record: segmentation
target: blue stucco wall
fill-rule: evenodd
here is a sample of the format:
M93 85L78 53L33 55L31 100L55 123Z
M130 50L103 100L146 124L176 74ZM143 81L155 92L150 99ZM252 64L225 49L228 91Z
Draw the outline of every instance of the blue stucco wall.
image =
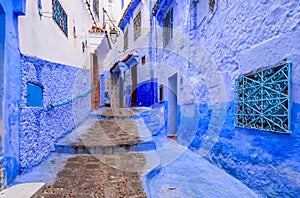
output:
M18 15L25 15L25 0L16 1L10 1L0 0L1 14L1 23L0 44L1 56L0 61L2 61L0 66L1 70L0 84L1 94L1 106L2 116L0 120L1 132L0 140L1 144L0 154L2 158L2 166L5 170L5 179L7 183L10 183L19 172L20 161L19 160L19 143L20 121L20 111L21 89L21 62L19 46L18 27Z
M137 106L149 107L154 104L157 103L157 94L158 86L157 79L154 78L140 83L138 83L137 88Z
M79 95L90 89L90 71L81 69L36 58L26 56L22 56L22 89L21 118L20 149L20 155L21 171L25 172L29 170L34 166L40 163L49 153L49 152L54 150L54 143L61 137L72 130L77 125L86 118L90 110L90 94L84 97L81 97L68 104L50 109L47 108L51 101L54 104L60 103ZM28 82L39 85L43 88L43 107L34 107L26 105L26 88Z
M0 120L2 120L3 112L3 105L4 87L4 52L5 34L5 13L2 6L1 7L1 3L0 6L0 43ZM1 144L1 148L0 151L2 151L2 143ZM2 142L2 140L1 138L1 142Z
M228 172L259 193L271 197L297 197L300 193L300 183L299 179L300 171L300 133L299 129L300 119L300 70L300 2L296 0L289 1L283 0L276 1L258 0L245 2L241 0L229 1L216 1L215 13L197 13L195 4L188 4L182 0L178 0L174 7L174 24L175 30L184 34L189 33L192 39L191 47L199 46L206 51L217 68L217 72L223 77L214 84L220 91L225 90L225 97L220 99L221 110L225 116L225 120L220 117L218 124L222 126L220 130L216 127L216 133L217 137L212 134L208 134L209 128L213 128L217 120L213 121L214 108L213 97L218 97L208 90L201 93L201 97L207 97L213 100L209 103L203 102L195 103L196 115L184 121L183 107L180 103L179 109L181 117L178 125L183 128L178 130L178 142L189 147L193 151L200 154L208 160ZM292 134L280 134L258 130L238 128L234 127L233 99L234 93L234 80L241 74L264 67L273 65L285 58L293 62L291 81L292 127ZM186 78L191 79L194 74L187 72L193 68L180 69L186 60L182 59L178 51L178 57L163 55L162 63L177 69ZM198 122L197 132L190 135L188 130L181 126L185 123ZM212 78L202 82L197 82L201 88L201 84L209 86L210 82L217 79ZM214 138L214 144L208 147L202 142ZM207 150L204 154L199 151L203 149ZM197 56L197 52L191 52L193 56ZM169 53L165 49L163 53ZM196 64L194 68L200 68ZM180 17L184 15L189 17Z

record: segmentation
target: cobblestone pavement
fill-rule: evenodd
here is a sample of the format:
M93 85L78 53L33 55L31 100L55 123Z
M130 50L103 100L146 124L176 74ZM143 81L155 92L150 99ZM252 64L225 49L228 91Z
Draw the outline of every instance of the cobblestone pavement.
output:
M95 154L110 154L125 153L129 151L139 151L155 149L155 144L153 141L151 132L147 128L141 120L98 120L94 118L89 118L79 126L74 131L67 135L58 142L55 146L57 152L69 153L78 154L90 153Z
M100 145L104 146L115 145L128 145L135 144L139 142L141 142L136 125L136 121L130 120L107 121L101 120L99 120L95 122L95 123L87 132L81 136L81 140L83 144L90 146L95 146Z
M94 154L82 155L73 154L67 160L65 165L57 175L54 182L47 186L40 196L45 198L60 197L70 198L75 197L94 198L98 197L113 198L123 197L140 198L147 197L143 187L142 176L158 165L152 162L160 160L153 160L152 153L134 153L129 153L105 155ZM140 134L141 127L136 120L132 120L128 119L124 120L119 118L128 118L142 111L135 109L120 109L107 108L96 111L103 116L117 116L118 119L104 120L97 120L96 117L87 119L83 124L59 142L60 146L67 145L76 148L84 147L90 150L91 148L120 147L136 145L142 141Z
M76 156L69 158L63 170L59 172L55 181L52 185L46 187L42 194L38 197L45 198L63 197L70 198L74 197L79 198L99 197L112 198L124 197L141 198L146 197L141 180L141 171L130 171L126 170L126 167L136 167L136 170L141 170L140 168L144 167L146 163L146 160L143 154L135 153L137 154L119 155L118 157L85 155L86 156ZM113 165L124 161L124 169Z

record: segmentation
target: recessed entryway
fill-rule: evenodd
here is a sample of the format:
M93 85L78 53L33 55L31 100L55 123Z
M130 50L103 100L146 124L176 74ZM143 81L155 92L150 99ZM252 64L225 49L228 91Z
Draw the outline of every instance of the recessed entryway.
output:
M168 78L168 137L174 139L176 138L177 130L177 73Z

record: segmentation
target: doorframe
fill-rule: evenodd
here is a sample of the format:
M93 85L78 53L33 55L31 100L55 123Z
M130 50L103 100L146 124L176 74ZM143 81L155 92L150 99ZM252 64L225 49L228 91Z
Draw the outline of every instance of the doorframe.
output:
M90 57L91 73L91 87L92 85L95 89L92 91L91 96L91 109L93 109L94 110L99 108L100 104L100 81L99 70L98 61L98 57L96 53L91 53Z
M137 78L138 78L137 69L137 65L136 65L132 67L131 70L131 79L132 83L131 94L131 106L136 106L137 104L137 98L138 92L137 87L138 83Z
M177 134L177 111L177 102L178 104L177 95L177 90L178 76L176 72L175 74L174 74L168 78L168 124L167 131L168 137L173 138L171 139L176 138Z

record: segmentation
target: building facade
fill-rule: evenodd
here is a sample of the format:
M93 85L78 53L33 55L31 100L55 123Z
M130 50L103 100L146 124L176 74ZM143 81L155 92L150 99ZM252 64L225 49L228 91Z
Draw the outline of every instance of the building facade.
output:
M295 196L299 191L299 182L294 176L299 171L299 100L299 37L299 1L255 1L251 2L237 1L200 0L192 1L171 0L159 1L133 1L124 5L125 9L119 24L123 37L118 45L120 49L109 52L121 57L107 64L113 76L115 72L115 93L112 97L117 98L116 105L123 104L118 98L126 102L126 106L150 106L157 103L164 107L166 113L165 132L160 135L176 138L177 142L189 148L226 171L259 193L269 196ZM138 28L134 28L139 16L139 12L150 26L143 32L144 20L141 21L142 41L138 42ZM147 81L155 82L153 87L147 85ZM131 103L138 94L137 103ZM136 80L132 77L137 69ZM146 9L148 16L142 14ZM148 94L141 94L144 90ZM133 90L137 90L137 94Z
M299 19L296 14L299 10L299 1L258 1L246 2L237 0L233 2L212 0L186 1L157 1L153 8L154 23L153 40L158 45L153 44L156 50L153 61L160 66L154 69L155 75L158 79L159 87L163 87L163 94L161 98L165 101L168 112L167 130L169 134L177 136L177 141L191 149L228 172L259 193L269 196L295 196L299 191L299 183L294 176L299 169L299 120L298 116L299 108L299 46Z
M122 1L121 4L120 14L118 21L118 28L120 32L120 35L117 41L112 47L113 49L109 52L104 61L104 69L102 73L109 72L109 77L106 81L106 90L111 94L111 105L115 107L132 107L145 106L149 107L158 101L155 100L157 87L156 80L151 72L150 52L151 48L149 46L150 33L151 29L150 23L152 2L147 1L135 0L133 1Z
M100 15L102 8L98 0L90 1L80 1L72 2L60 0L31 0L27 1L0 1L0 20L1 32L0 37L1 41L0 52L0 92L1 96L0 107L1 147L0 151L1 157L1 188L12 182L15 176L30 170L41 162L54 148L54 143L61 137L73 129L88 116L92 105L97 102L100 93L98 64L94 57L96 48L104 37L103 19Z
M19 49L18 24L18 17L25 14L25 7L26 1L0 1L0 75L0 116L1 146L0 153L1 157L0 186L2 190L19 172L20 167L19 150L19 139L20 123L21 79L20 80L21 72L21 57Z

